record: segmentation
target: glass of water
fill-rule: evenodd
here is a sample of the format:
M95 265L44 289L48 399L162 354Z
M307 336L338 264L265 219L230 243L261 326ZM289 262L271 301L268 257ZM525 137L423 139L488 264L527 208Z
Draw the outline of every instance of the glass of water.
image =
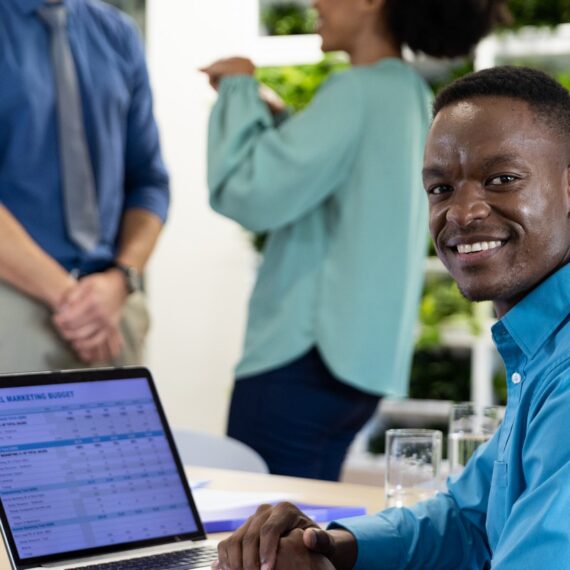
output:
M387 507L397 507L410 506L420 501L431 498L438 491L440 482L439 477L441 465L442 434L440 430L421 429L391 429L386 432L386 467L385 490Z
M460 473L479 446L489 440L497 430L501 420L500 407L496 406L477 407L472 402L454 403L450 413L448 444L449 474L454 475Z

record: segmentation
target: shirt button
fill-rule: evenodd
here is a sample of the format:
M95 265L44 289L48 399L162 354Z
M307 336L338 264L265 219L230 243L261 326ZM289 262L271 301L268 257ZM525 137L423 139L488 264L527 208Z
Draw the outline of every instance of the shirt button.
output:
M516 372L514 373L513 373L511 377L512 383L516 385L520 383L522 381L522 377L520 373Z

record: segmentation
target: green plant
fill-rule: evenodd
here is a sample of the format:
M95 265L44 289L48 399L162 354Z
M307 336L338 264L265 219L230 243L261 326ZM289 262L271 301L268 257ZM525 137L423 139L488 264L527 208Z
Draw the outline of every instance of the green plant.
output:
M417 350L414 355L410 378L410 397L417 399L436 399L458 401L465 401L470 399L470 384L471 356L469 351L464 349L453 349L438 347L434 348Z
M570 71L567 72L556 74L556 79L567 89L570 91Z
M513 17L513 22L512 27L518 28L524 26L555 26L562 23L570 21L570 0L510 0L508 4L511 13Z
M318 89L331 74L346 68L348 64L340 58L338 54L327 54L319 63L307 65L261 68L257 70L256 77L275 91L292 110L298 111L304 108L312 99Z
M474 335L480 334L481 326L474 310L474 305L463 297L455 283L448 276L439 276L426 279L419 312L420 330L416 344L418 349L426 349L440 346L442 339L442 328L446 326L456 326L465 327Z
M264 8L261 13L261 21L267 31L268 35L290 35L309 34L314 33L317 18L315 11L306 7L293 2L283 2Z

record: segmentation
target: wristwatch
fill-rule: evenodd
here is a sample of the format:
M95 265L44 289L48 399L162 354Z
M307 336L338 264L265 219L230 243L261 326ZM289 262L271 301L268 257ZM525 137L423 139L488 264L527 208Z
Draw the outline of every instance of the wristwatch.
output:
M127 288L128 293L131 294L138 291L142 291L143 287L143 281L142 276L134 267L115 261L112 266L122 272L125 278L125 281Z

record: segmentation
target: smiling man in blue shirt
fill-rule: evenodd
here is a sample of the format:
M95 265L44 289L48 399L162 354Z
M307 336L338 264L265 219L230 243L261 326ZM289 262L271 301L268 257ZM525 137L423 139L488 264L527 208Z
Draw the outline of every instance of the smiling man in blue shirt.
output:
M79 367L83 365L138 363L149 320L138 277L152 251L164 221L169 203L169 183L161 154L142 42L133 23L116 9L95 0L1 0L0 5L0 315L0 371Z
M482 71L459 80L442 92L434 104L434 120L427 142L424 164L424 185L429 199L431 232L438 254L466 297L473 300L493 300L499 321L493 326L493 337L507 368L508 402L505 418L495 437L479 449L460 476L448 480L448 491L408 509L389 509L376 515L336 521L325 532L290 504L263 508L219 548L219 568L301 569L395 569L504 570L570 570L570 311L570 95L561 86L538 70L505 67Z

